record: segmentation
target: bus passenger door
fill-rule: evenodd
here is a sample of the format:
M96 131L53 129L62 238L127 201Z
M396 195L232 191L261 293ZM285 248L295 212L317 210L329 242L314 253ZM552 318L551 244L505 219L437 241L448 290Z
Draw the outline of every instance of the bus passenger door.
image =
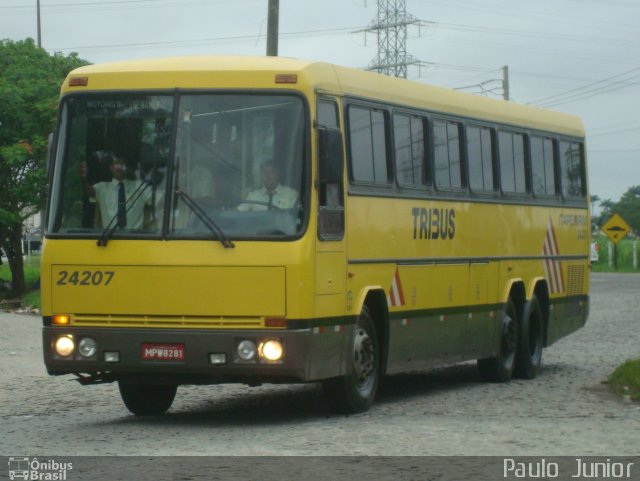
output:
M339 367L346 330L341 328L339 319L344 316L345 308L346 268L346 243L344 235L345 223L344 194L344 159L342 135L339 129L338 104L334 99L320 99L318 103L317 126L318 149L317 190L318 197L317 212L317 233L315 275L315 319L322 324L326 324L322 335L314 336L313 349L317 349L317 355L323 359L323 363L312 363L315 374L319 377L326 375L335 375Z

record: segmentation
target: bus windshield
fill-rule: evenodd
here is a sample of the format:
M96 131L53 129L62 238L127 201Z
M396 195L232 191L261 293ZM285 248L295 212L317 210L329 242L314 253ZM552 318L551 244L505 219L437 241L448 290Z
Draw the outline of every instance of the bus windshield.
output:
M218 93L183 93L176 95L145 95L129 94L92 94L71 96L63 100L50 208L49 232L55 234L107 237L164 236L179 238L236 239L266 238L299 235L304 224L305 200L305 111L302 99L289 95Z
M304 141L304 111L302 102L298 97L274 95L202 94L180 96L173 183L173 192L183 194L176 196L172 205L170 234L180 236L211 236L211 231L189 205L191 199L229 238L295 235L301 229L303 217Z

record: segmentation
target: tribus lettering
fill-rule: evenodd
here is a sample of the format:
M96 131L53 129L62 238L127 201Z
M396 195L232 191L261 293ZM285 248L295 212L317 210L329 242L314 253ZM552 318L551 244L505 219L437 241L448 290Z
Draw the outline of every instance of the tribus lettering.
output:
M455 213L454 209L440 209L434 208L430 209L414 207L412 208L413 222L413 239L442 240L453 239L455 235Z

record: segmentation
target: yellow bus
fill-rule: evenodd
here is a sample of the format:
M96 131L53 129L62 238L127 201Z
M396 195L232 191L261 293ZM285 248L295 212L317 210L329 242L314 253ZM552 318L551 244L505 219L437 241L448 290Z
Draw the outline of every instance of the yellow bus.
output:
M361 412L371 407L384 375L477 359L481 377L494 382L535 378L541 368L543 348L584 325L588 314L590 224L583 124L575 117L328 64L281 58L189 57L133 61L83 67L70 73L62 88L57 129L52 141L47 229L42 255L42 299L44 360L50 375L75 374L82 385L117 381L124 404L135 415L158 415L170 408L180 384L321 382L333 407L344 412Z

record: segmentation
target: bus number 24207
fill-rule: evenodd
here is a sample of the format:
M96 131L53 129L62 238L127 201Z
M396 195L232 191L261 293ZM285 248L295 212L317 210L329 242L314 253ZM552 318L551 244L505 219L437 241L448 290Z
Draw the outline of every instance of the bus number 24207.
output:
M114 271L103 271L99 270L95 271L91 271L87 270L83 271L69 271L63 270L58 273L58 279L56 284L62 286L68 285L81 286L108 286L111 282L114 276Z

